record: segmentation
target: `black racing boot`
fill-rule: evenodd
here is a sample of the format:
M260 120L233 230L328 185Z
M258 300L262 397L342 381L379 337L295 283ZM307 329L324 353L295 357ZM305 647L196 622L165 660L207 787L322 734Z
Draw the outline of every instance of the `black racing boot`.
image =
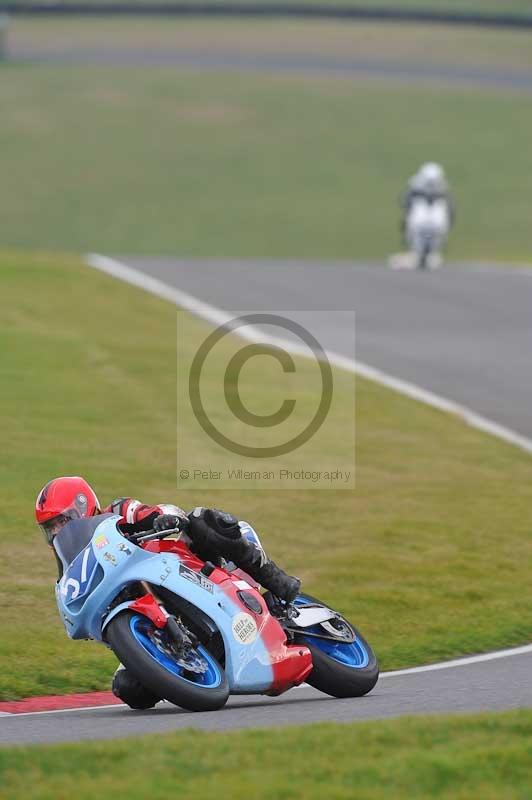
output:
M289 602L293 601L299 592L301 584L299 579L286 573L272 561L268 559L264 551L243 537L242 539L246 546L246 550L238 560L233 559L234 563L241 569L247 573L263 587L282 600Z
M290 602L295 598L299 591L301 583L299 579L288 575L266 556L264 550L246 539L241 533L237 518L216 509L197 508L189 515L190 527L188 532L193 543L193 549L203 560L210 560L214 557L221 555L249 574L252 578L281 599Z
M132 676L132 674L124 667L121 664L113 676L112 689L113 694L132 708L138 710L143 710L151 708L161 699L155 695Z

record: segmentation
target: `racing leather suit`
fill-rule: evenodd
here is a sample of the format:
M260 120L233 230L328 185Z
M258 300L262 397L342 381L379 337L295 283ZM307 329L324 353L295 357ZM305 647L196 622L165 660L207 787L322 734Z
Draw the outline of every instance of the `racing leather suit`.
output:
M400 196L401 215L400 228L403 239L405 240L407 219L412 206L416 199L421 198L427 202L432 203L439 200L444 201L447 206L449 223L449 228L453 226L456 214L456 209L454 199L449 189L445 187L438 191L428 191L418 185L414 179L410 179L406 191Z
M289 576L272 561L268 558L256 535L247 523L241 523L234 517L214 509L195 509L189 517L190 523L188 534L191 549L204 560L219 561L221 557L232 562L264 587L283 600L290 601L297 595L301 582L296 578ZM148 505L132 498L123 497L113 500L101 513L114 513L120 515L119 527L127 535L151 529L158 517L163 516L186 518L188 514L182 509L172 504ZM251 532L251 536L243 535L246 530Z

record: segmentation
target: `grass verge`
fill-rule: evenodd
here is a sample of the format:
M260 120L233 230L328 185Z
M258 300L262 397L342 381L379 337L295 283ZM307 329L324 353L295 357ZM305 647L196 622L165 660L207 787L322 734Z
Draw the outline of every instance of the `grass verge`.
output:
M72 796L83 798L123 796L127 792L128 798L168 798L177 788L181 796L202 800L217 795L239 798L332 798L339 799L356 797L362 800L430 798L468 800L473 797L485 800L525 800L532 792L532 774L530 768L532 753L532 711L516 711L507 713L435 718L408 718L400 720L343 725L321 724L270 731L256 730L217 734L194 731L109 742L84 742L79 744L0 749L0 772L5 800L26 797L29 785L34 800Z
M88 269L73 255L0 253L2 386L0 411L3 457L0 468L3 501L0 508L0 601L5 611L0 635L3 657L11 667L0 673L0 697L6 699L38 694L106 688L115 662L111 653L93 643L68 641L59 620L52 595L56 569L33 522L33 503L40 485L56 474L82 474L92 481L103 502L128 493L151 502L174 501L185 507L209 504L227 508L256 524L275 560L302 578L308 591L330 602L360 626L374 646L385 669L522 643L529 638L532 620L529 566L532 553L532 463L527 455L464 426L459 421L362 380L357 381L357 479L355 491L176 491L175 309L170 305ZM190 428L180 430L182 446L207 464L213 453L208 440ZM188 318L189 337L180 337L179 368L207 330L203 324ZM339 374L336 401L352 415L352 393ZM341 430L331 433L330 451L343 459ZM269 373L260 373L259 386L271 386Z
M446 166L457 197L458 214L449 254L455 258L524 261L531 259L529 222L532 214L532 159L528 134L532 124L532 108L526 93L445 85L444 77L433 85L412 85L386 77L371 80L362 75L325 77L317 71L299 74L195 71L170 67L126 67L9 63L2 67L0 145L6 164L0 185L0 208L4 247L17 247L208 256L323 258L383 258L400 246L398 196L410 174L425 160L439 160ZM502 46L490 31L481 59L483 69L496 62L498 69L514 43L522 63L530 63L528 41L516 34ZM393 32L373 44L371 57L408 63L408 41ZM415 46L420 72L431 50L448 51L451 63L460 62L453 31L433 48L422 35ZM212 27L203 48L210 53L217 36ZM350 50L349 41L333 34L329 50L341 39L344 53ZM284 47L299 34L293 26ZM367 52L369 39L359 52Z

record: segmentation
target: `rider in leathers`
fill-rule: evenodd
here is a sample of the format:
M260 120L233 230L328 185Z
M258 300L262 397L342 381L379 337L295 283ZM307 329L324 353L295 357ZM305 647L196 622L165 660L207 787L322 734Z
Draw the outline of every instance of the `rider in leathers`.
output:
M412 205L417 198L421 198L431 202L438 199L446 203L449 223L449 228L453 225L455 217L455 204L443 167L435 162L428 162L421 165L417 172L408 180L407 186L400 199L401 211L401 230L404 238L406 231L407 221Z

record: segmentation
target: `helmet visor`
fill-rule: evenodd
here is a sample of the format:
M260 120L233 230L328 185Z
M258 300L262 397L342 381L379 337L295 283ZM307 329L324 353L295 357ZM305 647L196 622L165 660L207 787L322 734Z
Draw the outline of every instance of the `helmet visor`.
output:
M79 519L81 516L76 509L72 508L38 525L42 531L48 544L52 546L53 539L67 523L74 519Z

